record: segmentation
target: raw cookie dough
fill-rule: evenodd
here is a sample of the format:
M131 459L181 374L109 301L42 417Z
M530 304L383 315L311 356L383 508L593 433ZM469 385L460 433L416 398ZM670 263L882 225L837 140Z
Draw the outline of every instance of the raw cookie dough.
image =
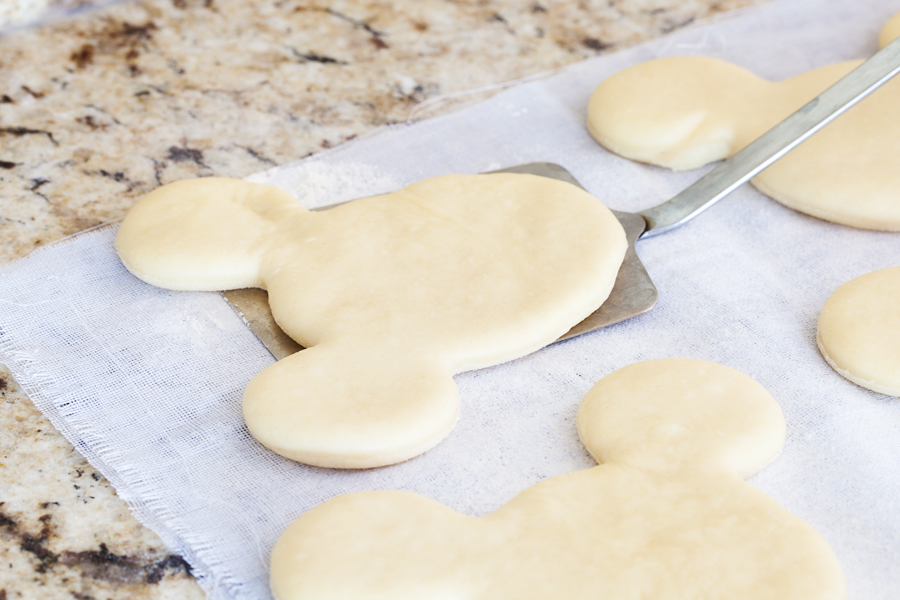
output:
M707 57L676 57L645 62L610 77L593 92L588 109L588 128L593 137L608 149L624 157L677 170L692 169L731 156L859 65L861 61L850 61L817 69L781 82L768 82L737 66ZM796 210L823 219L855 227L900 232L900 77L896 77L752 180L761 192ZM891 35L888 31L880 37L885 46Z
M425 497L396 490L339 495L295 519L276 543L271 558L271 583L277 600L326 599L566 599L646 599L837 600L846 597L842 571L827 543L807 524L743 480L778 456L786 433L781 409L760 385L738 371L709 362L676 358L634 364L605 377L585 396L578 414L578 431L591 454L605 463L593 468L547 479L524 491L494 513L480 518L467 517Z
M871 272L841 285L827 300L819 317L817 329L817 344L824 358L840 375L861 386L891 396L900 396L900 266Z
M900 13L897 13L887 22L881 31L878 39L879 47L884 47L894 40L900 37Z
M267 288L274 318L287 334L307 348L266 368L248 384L242 401L248 430L265 446L290 459L323 467L350 468L376 467L402 461L430 449L449 433L458 416L458 394L452 375L520 357L551 343L602 304L612 288L627 246L623 229L613 214L591 195L570 184L534 175L493 174L489 175L451 175L425 180L390 194L354 201L323 212L309 212L284 190L237 180L209 178L175 182L151 193L134 207L119 229L116 245L123 263L133 274L154 285L177 290L219 290L252 287Z

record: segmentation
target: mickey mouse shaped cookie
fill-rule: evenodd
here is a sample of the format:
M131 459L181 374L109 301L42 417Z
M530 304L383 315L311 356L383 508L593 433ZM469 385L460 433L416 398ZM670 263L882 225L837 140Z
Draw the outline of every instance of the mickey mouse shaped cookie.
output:
M244 391L243 408L248 430L265 446L286 457L312 465L341 468L375 467L400 462L430 449L449 433L458 416L458 393L452 378L455 373L515 359L549 344L600 306L610 293L627 246L623 229L613 214L591 195L568 183L526 174L452 175L425 180L393 193L359 200L322 212L309 212L285 190L219 177L180 181L153 191L132 209L120 227L115 245L125 266L142 281L174 290L221 290L254 287L267 289L274 318L286 333L307 349L279 361L256 376Z
M846 596L841 568L827 543L807 524L742 479L762 469L780 453L786 428L780 408L760 385L739 371L709 362L676 358L634 364L605 377L585 396L577 416L578 431L587 449L602 464L587 470L550 478L524 491L496 512L480 518L468 517L426 498L408 492L382 491L349 494L329 500L296 519L276 542L271 559L271 583L277 600L326 599L406 599L439 598L444 600L605 599L839 600Z
M624 70L601 83L591 96L588 111L588 128L593 137L609 150L627 158L679 170L691 170L734 154L858 66L861 61L849 61L820 68L780 82L769 82L735 65L712 58L695 56L667 58L649 61ZM790 208L819 218L859 228L900 232L900 77L895 78L753 179L753 186ZM900 14L884 28L878 42L883 47L900 34Z

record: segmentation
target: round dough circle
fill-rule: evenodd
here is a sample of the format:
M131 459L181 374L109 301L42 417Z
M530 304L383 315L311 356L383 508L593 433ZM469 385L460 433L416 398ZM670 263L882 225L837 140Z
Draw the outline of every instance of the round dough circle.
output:
M780 454L785 437L786 425L780 407L764 387L745 374L735 369L707 361L682 358L667 358L636 363L620 369L601 379L586 395L580 406L577 418L579 436L591 455L601 463L622 462L641 468L661 470L680 465L728 471L741 477L748 477L768 465Z
M840 375L861 386L891 396L900 396L900 266L871 272L841 285L827 300L818 319L817 344L824 358Z
M900 13L897 13L887 22L881 31L878 40L880 49L884 47L900 36Z

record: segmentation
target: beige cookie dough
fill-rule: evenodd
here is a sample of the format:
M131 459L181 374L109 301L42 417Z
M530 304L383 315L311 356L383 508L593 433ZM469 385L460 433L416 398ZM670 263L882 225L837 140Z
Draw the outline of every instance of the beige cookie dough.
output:
M731 156L855 68L862 61L851 61L820 68L780 82L769 82L735 65L707 57L675 57L646 62L623 71L602 82L590 97L587 126L593 137L608 149L624 157L677 170L693 169ZM753 185L763 193L796 210L829 221L866 229L900 231L900 88L900 76L889 82L752 180ZM892 35L886 27L880 41L884 46ZM897 16L891 23L900 26Z
M585 396L577 416L578 431L591 454L604 463L591 469L550 478L524 491L494 513L480 518L467 517L431 500L408 492L386 491L356 493L336 497L307 512L291 524L276 543L271 558L271 584L277 600L326 599L463 599L467 600L588 599L648 599L839 600L846 596L841 569L828 545L809 525L742 480L773 460L781 450L786 428L779 406L759 384L738 371L709 362L674 358L634 364L603 379Z
M177 290L219 290L250 287L267 288L274 318L287 334L307 348L265 369L248 384L242 401L248 430L264 445L287 458L318 466L342 468L373 467L396 463L426 451L448 434L458 417L458 393L452 377L457 373L517 358L551 343L602 304L612 288L626 249L625 232L610 211L588 193L568 183L525 174L449 175L425 180L393 193L359 200L322 212L307 212L291 195L276 188L234 180L211 178L182 181L162 187L139 202L122 223L116 243L121 260L132 273L150 284Z
M880 47L884 47L894 40L900 37L900 13L897 13L888 21L882 29L879 35L878 42Z
M817 329L817 344L824 358L840 375L861 386L891 396L900 396L900 266L875 271L854 279L842 285L828 298L819 317Z

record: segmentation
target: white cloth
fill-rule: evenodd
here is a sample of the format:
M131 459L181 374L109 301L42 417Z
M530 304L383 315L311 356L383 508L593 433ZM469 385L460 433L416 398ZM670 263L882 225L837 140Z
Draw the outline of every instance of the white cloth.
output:
M638 251L661 292L659 305L644 316L553 346L508 364L458 375L462 419L447 439L423 456L388 468L344 472L306 467L278 457L257 444L242 424L240 400L245 383L273 360L218 294L170 292L141 283L124 270L113 251L114 226L92 231L44 248L0 270L0 357L41 410L110 481L139 518L186 558L211 599L268 599L267 554L284 527L301 512L338 493L372 489L409 489L472 515L484 515L543 478L593 466L578 439L573 420L582 395L602 376L636 361L672 356L710 360L739 369L762 383L783 406L789 433L782 457L750 481L815 527L832 546L845 570L851 600L895 599L900 589L900 402L860 388L838 376L820 357L814 339L817 315L826 298L840 283L875 269L900 265L899 235L851 229L795 213L746 186L687 225L638 243ZM584 126L587 98L598 82L624 67L652 58L685 53L718 56L776 80L839 60L866 57L875 51L878 28L900 5L896 0L783 0L625 51L576 64L547 79L517 86L475 107L409 126L398 127L250 179L284 186L310 207L391 190L422 178L449 172L480 172L533 161L558 161L611 208L633 211L659 203L693 181L699 173L677 174L614 157L590 140Z

